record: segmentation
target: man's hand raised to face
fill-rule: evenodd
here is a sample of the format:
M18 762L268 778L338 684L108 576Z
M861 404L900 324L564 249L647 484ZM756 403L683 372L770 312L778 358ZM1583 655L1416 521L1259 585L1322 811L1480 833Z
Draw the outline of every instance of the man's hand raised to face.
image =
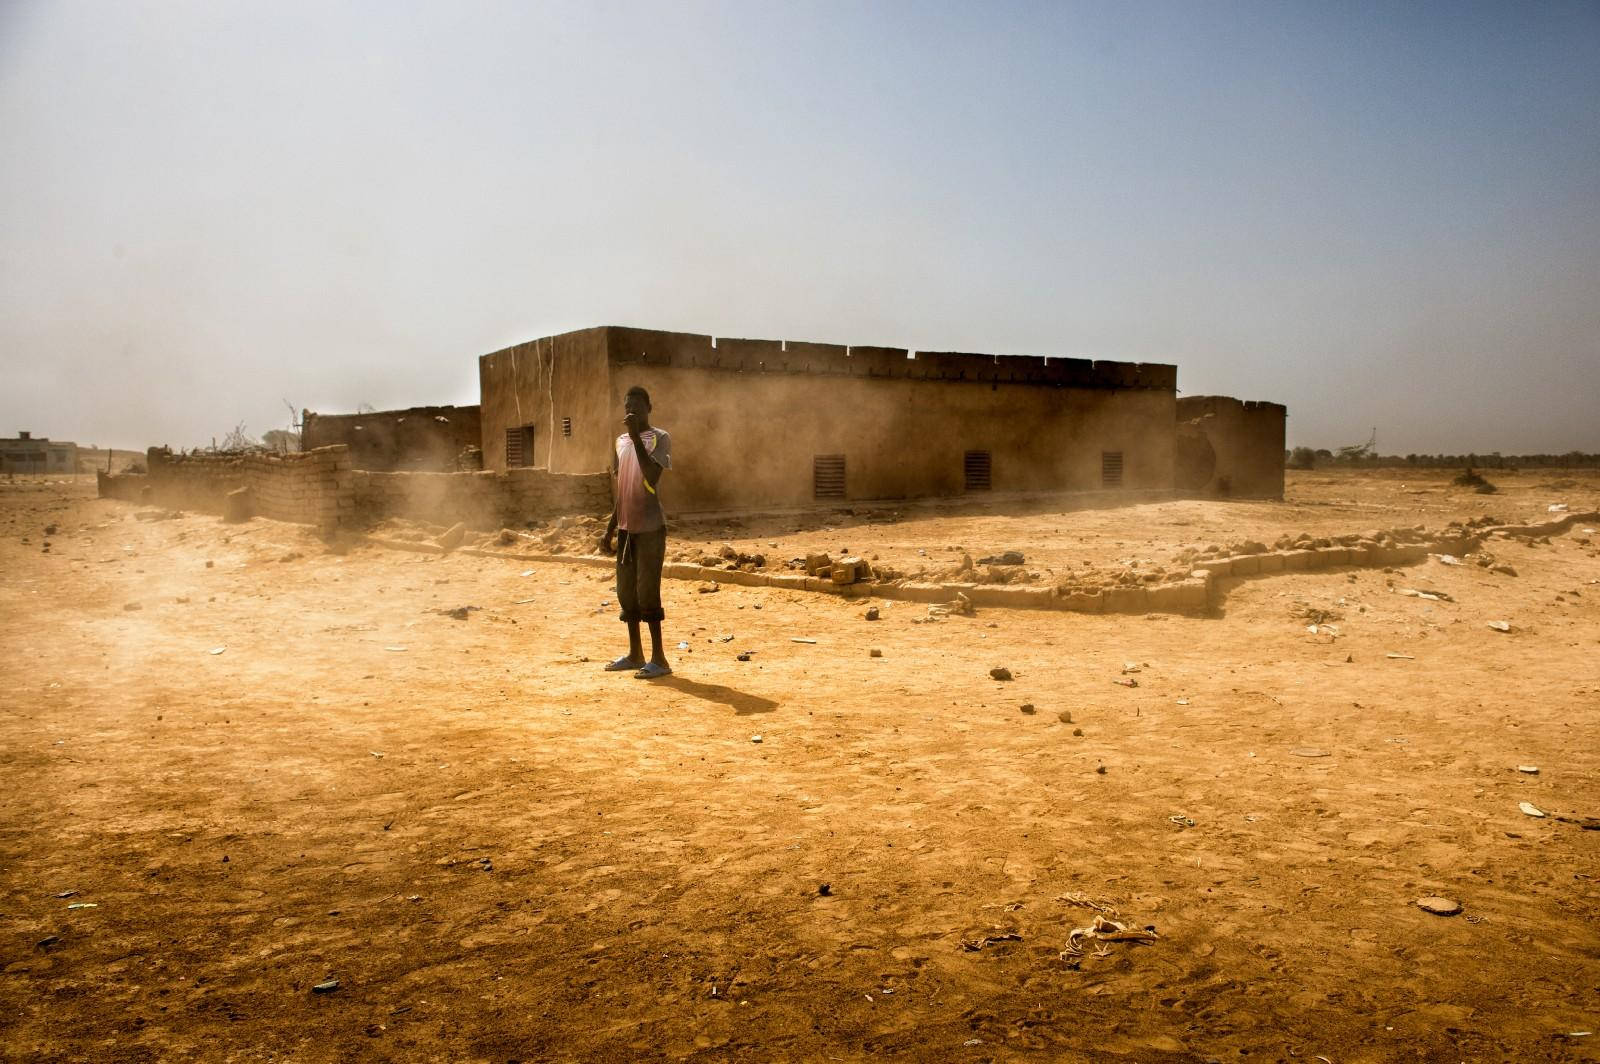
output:
M623 423L629 436L636 439L646 424L645 415L630 411L624 416Z

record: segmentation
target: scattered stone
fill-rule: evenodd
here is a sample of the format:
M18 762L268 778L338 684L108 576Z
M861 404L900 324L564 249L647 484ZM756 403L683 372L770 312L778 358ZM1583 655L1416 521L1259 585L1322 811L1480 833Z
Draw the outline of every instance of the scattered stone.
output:
M340 982L336 979L329 979L312 986L312 992L318 994L325 994L334 992L340 988Z
M51 524L47 524L44 529L44 535L52 536L57 534L58 526L53 523Z
M142 610L142 604L135 602L125 603L122 610L130 612Z
M1058 719L1061 723L1068 724L1073 723L1073 718L1070 710L1063 710L1058 713Z
M873 606L866 609L864 616L867 621L875 621L880 619L880 611L877 606Z
M447 551L455 549L461 545L465 537L466 527L464 523L458 522L441 535L434 541L436 545Z
M1495 573L1517 578L1518 574L1515 568L1508 564L1501 563L1489 566L1489 571Z
M498 534L497 539L501 545L512 545L518 542L518 533L511 529L507 528L502 528Z
M752 651L745 651L736 655L736 660L743 662L747 662L751 660Z
M881 649L874 648L869 651L869 657L874 658L882 658L883 655Z
M1521 812L1529 817L1538 818L1544 818L1548 815L1536 806L1529 802L1524 801L1519 803L1518 807Z
M994 679L998 681L1009 681L1013 679L1013 676L1009 669L1004 667L991 668L989 675Z
M818 886L818 894L824 897L831 896L831 884L824 882Z
M205 567L209 569L214 567L214 561L208 559L205 563Z
M1511 629L1509 622L1503 621L1491 621L1486 624L1489 628L1502 633L1509 633Z
M1529 765L1520 765L1515 769L1520 773L1531 775L1538 775L1540 771L1539 766Z
M761 744L763 741L763 735L757 734L752 736L750 741L754 744Z
M60 943L60 937L52 934L36 942L36 947L42 950L46 950Z
M1427 896L1417 900L1415 904L1424 911L1435 915L1447 917L1459 914L1462 910L1462 906L1454 900L1438 896Z
M300 552L291 550L277 560L281 563L289 563L304 557Z
M716 593L720 591L720 584L714 583L703 583L697 586L696 591L700 594Z
M1107 773L1107 767L1101 763L1095 770L1097 774L1103 775Z
M1036 709L1033 703L1023 703L1020 707L1020 712L1026 715L1032 715L1036 713Z
M1074 737L1082 737L1084 734L1081 728L1074 728L1073 733L1072 733Z
M1139 683L1137 679L1130 678L1113 680L1113 683L1130 688L1135 688L1139 687Z
M1331 756L1329 752L1316 748L1295 748L1290 751L1291 755L1308 758L1319 758Z

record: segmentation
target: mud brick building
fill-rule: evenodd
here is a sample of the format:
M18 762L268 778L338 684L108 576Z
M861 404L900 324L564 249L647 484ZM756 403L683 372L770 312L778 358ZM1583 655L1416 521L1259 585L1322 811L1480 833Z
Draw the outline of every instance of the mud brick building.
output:
M667 501L675 512L962 495L966 493L1071 491L1166 495L1178 490L1178 371L1170 365L738 339L608 326L545 337L485 355L479 361L483 461L489 471L538 466L553 473L595 473L608 468L625 390L639 384L650 392L658 421L673 434L674 464ZM1252 408L1238 418L1190 414L1189 435L1204 437L1213 451L1208 480L1191 492L1214 491L1224 481L1232 494L1282 495L1282 406L1243 404ZM1276 446L1263 451L1271 435L1269 407L1277 412Z
M16 437L8 438L0 437L0 473L50 473L71 474L77 472L77 444L70 442L54 441L41 437L33 437L29 431L20 431Z

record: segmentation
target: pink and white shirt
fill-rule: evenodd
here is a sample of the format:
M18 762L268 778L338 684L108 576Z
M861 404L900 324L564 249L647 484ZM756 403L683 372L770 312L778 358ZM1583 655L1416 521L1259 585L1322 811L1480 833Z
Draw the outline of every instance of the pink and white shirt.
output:
M630 436L624 432L616 438L615 452L617 528L632 533L652 532L665 527L664 512L655 489L645 479ZM646 452L665 469L670 468L670 436L666 431L653 426L639 435Z

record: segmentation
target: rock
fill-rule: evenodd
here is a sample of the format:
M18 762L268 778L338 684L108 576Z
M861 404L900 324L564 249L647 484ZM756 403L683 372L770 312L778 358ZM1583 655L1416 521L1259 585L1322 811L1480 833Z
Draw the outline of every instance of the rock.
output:
M466 527L464 523L458 522L438 537L435 541L436 545L448 551L459 547L463 541L466 533Z
M45 526L43 535L52 536L57 534L58 526L52 523Z
M1020 712L1026 715L1032 715L1036 713L1036 709L1033 703L1023 703L1020 707Z
M1102 764L1096 767L1096 774L1103 775L1107 773L1107 767Z
M873 606L866 609L864 616L867 621L876 621L880 619L880 612L878 607Z
M214 567L214 561L208 559L205 563L205 567L209 569Z
M142 604L136 602L125 603L122 610L130 612L142 610Z
M1025 564L1025 557L1020 551L1008 550L996 555L980 558L977 564L983 565L1020 566Z
M502 528L498 534L497 539L501 545L512 545L518 542L518 534L514 531L508 528Z
M869 651L869 657L874 658L883 658L882 650L874 648Z
M1459 914L1462 910L1462 906L1454 900L1438 896L1429 896L1418 899L1415 904L1424 911L1439 916L1453 916Z
M334 992L340 988L340 982L336 979L329 979L312 986L312 992L318 994L325 994Z
M1521 812L1529 817L1538 818L1544 818L1548 815L1536 806L1529 802L1524 801L1519 803L1518 807Z
M819 885L818 890L818 895L826 897L831 895L831 884L825 882Z
M1515 769L1520 773L1531 775L1538 775L1540 771L1538 767L1533 765L1520 765Z
M1009 669L1004 667L991 668L989 675L994 679L998 681L1009 681L1013 679L1013 676Z
M1068 710L1063 710L1058 713L1058 719L1061 723L1068 724L1073 723L1072 713Z
M1502 563L1490 566L1489 571L1503 575L1514 577L1518 576L1517 572L1512 566Z
M1084 733L1081 728L1075 728L1072 733L1074 737L1082 737Z

